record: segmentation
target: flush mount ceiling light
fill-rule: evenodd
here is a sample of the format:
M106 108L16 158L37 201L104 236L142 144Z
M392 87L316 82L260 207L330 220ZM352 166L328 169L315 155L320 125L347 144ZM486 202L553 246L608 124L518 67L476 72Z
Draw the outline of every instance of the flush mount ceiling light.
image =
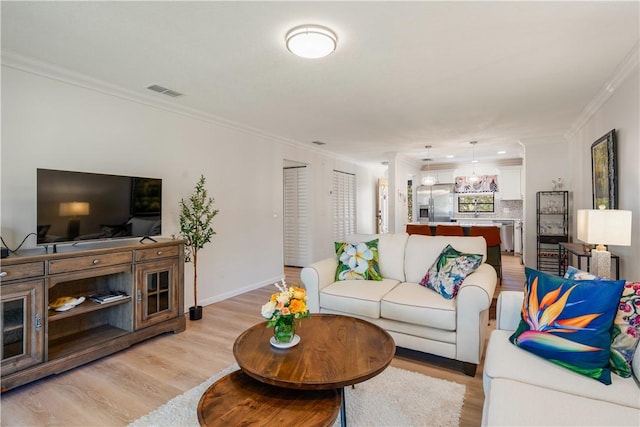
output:
M324 57L330 54L336 49L337 43L337 36L333 31L325 27L317 25L302 25L292 29L287 33L285 38L287 49L292 53L303 58L315 59Z

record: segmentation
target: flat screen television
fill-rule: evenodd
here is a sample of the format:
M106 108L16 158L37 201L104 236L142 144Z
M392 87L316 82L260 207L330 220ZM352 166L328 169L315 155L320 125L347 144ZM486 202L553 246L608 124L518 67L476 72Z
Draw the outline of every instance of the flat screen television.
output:
M89 240L156 236L161 234L162 186L162 179L44 169L37 169L37 244L84 241Z

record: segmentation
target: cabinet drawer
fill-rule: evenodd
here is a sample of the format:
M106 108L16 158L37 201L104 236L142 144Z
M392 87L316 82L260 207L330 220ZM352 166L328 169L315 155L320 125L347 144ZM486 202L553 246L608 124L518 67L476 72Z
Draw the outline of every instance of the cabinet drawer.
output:
M19 264L11 265L3 265L0 269L0 276L3 281L15 280L27 278L31 277L35 277L44 275L44 262L32 262L30 263Z
M70 258L49 261L49 274L66 273L73 271L84 270L108 266L130 263L132 262L132 252L117 252L119 253L107 254L103 254Z
M178 256L179 252L178 246L168 246L170 247L149 248L151 249L137 250L135 252L135 258L136 262L145 261L170 257L174 257Z

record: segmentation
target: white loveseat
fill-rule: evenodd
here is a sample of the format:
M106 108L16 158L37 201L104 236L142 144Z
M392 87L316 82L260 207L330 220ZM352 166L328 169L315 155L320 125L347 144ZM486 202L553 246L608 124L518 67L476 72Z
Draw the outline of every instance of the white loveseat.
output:
M390 333L398 346L461 361L467 374L473 376L482 355L488 321L488 313L497 281L495 268L486 263L486 243L483 237L459 237L411 235L400 233L376 235L352 235L347 240L350 244L378 239L379 264L382 281L353 280L335 281L338 260L335 256L312 264L301 271L301 278L306 289L310 311L354 316L378 325ZM443 250L449 244L462 253L483 254L483 263L463 281L456 298L448 300L437 293L419 284L421 280Z
M640 426L640 390L638 383L640 376L640 351L636 351L632 363L633 377L625 378L612 374L612 384L608 385L571 371L519 348L509 342L509 338L518 325L524 292L504 291L498 296L496 329L491 333L483 371L483 382L485 397L482 426Z

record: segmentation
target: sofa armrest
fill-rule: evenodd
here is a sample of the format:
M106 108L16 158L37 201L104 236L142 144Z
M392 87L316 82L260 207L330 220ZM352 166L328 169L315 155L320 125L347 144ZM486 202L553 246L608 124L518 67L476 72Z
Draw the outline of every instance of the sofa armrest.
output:
M518 326L521 316L521 311L524 298L524 292L520 291L503 291L499 294L496 309L496 316L497 320L496 325L496 329L507 330L516 330Z
M336 257L332 257L317 262L303 268L300 275L302 281L305 287L307 294L307 306L312 313L317 313L320 311L319 302L319 293L321 289L335 281L335 277L338 261Z
M456 314L457 318L456 345L457 355L455 359L474 364L479 364L483 350L488 320L488 313L493 297L497 281L497 273L491 265L484 263L463 281L456 298L457 302Z

